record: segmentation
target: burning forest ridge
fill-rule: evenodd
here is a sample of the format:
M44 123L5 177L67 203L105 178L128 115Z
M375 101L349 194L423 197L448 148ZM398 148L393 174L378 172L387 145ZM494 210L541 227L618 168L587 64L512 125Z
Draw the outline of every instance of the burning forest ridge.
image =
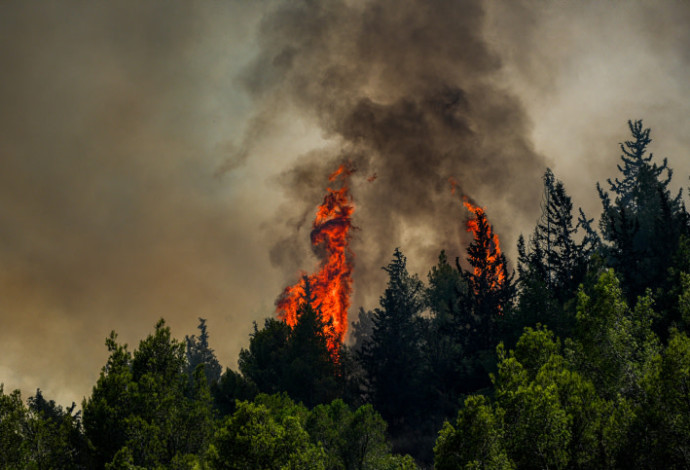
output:
M320 255L321 261L318 271L311 275L304 273L296 284L286 287L276 302L277 317L291 327L296 326L302 305L306 302L320 315L328 342L329 351L336 357L345 337L348 327L348 310L350 306L353 280L352 275L354 254L349 246L353 214L355 209L349 189L349 178L355 170L348 164L343 164L327 178L330 183L340 183L340 189L328 188L322 203L318 207L310 236L312 245ZM468 196L463 196L463 206L472 214L466 222L466 230L472 234L475 247L468 250L471 257L482 258L481 263L472 265L474 277L487 279L491 291L503 288L506 280L505 264L501 262L501 251L499 238L487 220L485 209L472 203ZM449 178L452 195L456 192L457 180ZM371 183L377 177L373 176L366 179Z
M315 274L309 275L304 274L297 284L286 287L277 302L278 317L293 328L297 322L300 308L307 298L311 306L319 313L327 331L328 346L331 353L336 354L344 340L348 325L347 313L350 305L350 296L352 284L353 254L349 247L349 233L352 226L351 220L354 208L348 185L348 179L354 170L347 165L342 165L328 177L331 183L340 182L340 189L327 188L327 193L322 203L318 208L311 233L311 244L323 254L319 270Z

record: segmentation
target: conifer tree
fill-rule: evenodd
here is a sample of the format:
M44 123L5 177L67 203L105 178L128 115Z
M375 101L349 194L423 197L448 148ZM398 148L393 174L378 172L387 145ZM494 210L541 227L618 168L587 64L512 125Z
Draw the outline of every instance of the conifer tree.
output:
M297 321L293 329L282 321L274 319L266 319L263 330L256 327L251 338L249 348L240 352L239 367L245 379L256 386L259 392L266 393L287 392L290 397L310 407L333 400L340 395L342 380L337 360L328 349L328 325L324 325L320 315L311 305L309 299L310 291L307 284L306 295L299 309Z
M203 369L209 386L217 383L220 378L222 368L215 355L214 351L209 345L208 327L204 318L199 318L199 323L198 328L200 332L199 336L185 336L186 346L187 372L193 383L194 374L197 367L202 364L204 365Z
M511 307L515 292L514 281L514 273L508 273L506 256L500 252L497 239L484 211L476 211L473 223L477 226L473 233L473 240L467 248L467 261L473 269L469 272L462 269L457 258L456 265L458 270L463 276L468 285L471 299L473 326L467 342L468 352L480 350L492 350L497 342L499 318Z
M225 416L233 413L236 409L236 405L237 401L245 401L252 400L258 393L258 389L254 382L241 374L227 367L218 382L211 388L215 409L220 416Z
M417 417L420 382L422 375L422 357L421 350L422 328L419 316L423 308L423 284L417 277L409 274L406 267L406 258L397 247L391 261L384 269L389 275L387 287L380 300L380 308L375 309L373 319L373 331L369 340L363 347L360 358L367 375L367 394L371 402L389 424L393 434L400 433L409 423L413 416Z
M0 384L0 468L18 469L27 466L29 459L29 450L23 435L23 428L26 417L27 411L22 401L20 391L15 389L12 393L5 394L3 384Z
M81 423L81 411L76 411L76 403L64 409L52 400L46 400L41 390L37 389L36 394L28 399L28 404L24 431L25 445L30 454L35 467L29 464L29 468L61 468L84 469L89 468L88 444L83 434Z
M613 270L609 269L601 275L590 293L581 288L578 293L575 336L567 341L570 351L570 361L595 384L600 395L609 398L621 397L635 399L641 394L641 379L649 368L659 348L659 342L651 327L655 313L652 308L653 302L649 295L640 298L634 308L629 307L621 291L620 283Z
M112 333L106 341L110 356L90 397L83 402L85 432L93 447L96 467L101 468L112 462L111 469L125 463L150 468L169 465L192 454L204 454L211 431L211 402L207 384L201 368L197 371L192 391L185 369L185 349L183 343L174 339L164 321L160 320L156 325L155 332L140 342L138 349L131 354L125 345L118 345L116 333Z
M429 398L435 402L434 410L439 416L441 422L457 412L459 394L473 391L467 388L472 386L467 376L471 374L467 367L469 363L465 355L474 320L468 285L461 272L449 264L445 252L441 251L437 265L432 268L428 275L428 286L425 292L425 299L430 315L424 342L424 354L427 372L425 382L430 389Z
M680 236L687 231L687 215L681 199L681 191L672 197L669 187L672 177L672 171L668 166L665 158L660 166L653 159L653 153L647 154L647 147L652 141L649 128L644 128L641 120L627 122L633 138L620 144L622 164L617 165L622 177L608 180L610 194L597 185L603 208L600 226L603 237L606 242L604 249L609 264L622 277L624 289L628 299L631 303L649 287L653 291L663 288L672 255L677 249Z
M560 336L567 334L572 324L572 315L568 316L564 308L566 302L574 297L578 285L583 281L590 258L598 246L598 240L590 225L591 221L587 219L581 209L577 224L573 223L572 203L561 181L557 180L551 170L547 169L543 178L544 188L542 203L542 214L527 247L524 237L520 236L518 243L518 265L520 298L515 330L520 331L523 326L534 326L538 323L547 324ZM580 241L576 240L580 227L585 232Z

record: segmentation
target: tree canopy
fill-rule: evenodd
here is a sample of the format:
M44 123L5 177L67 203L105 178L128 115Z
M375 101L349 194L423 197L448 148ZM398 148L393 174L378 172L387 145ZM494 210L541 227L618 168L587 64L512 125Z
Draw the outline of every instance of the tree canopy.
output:
M689 468L690 464L690 221L680 192L671 194L672 172L666 160L657 163L650 152L651 132L639 121L628 122L631 138L622 142L618 177L607 179L607 189L597 186L603 209L598 225L575 207L562 182L549 168L544 172L541 214L529 236L518 239L516 279L489 218L490 211L465 201L469 219L454 218L473 233L465 253L451 253L443 249L424 279L409 271L406 257L398 247L383 270L387 282L376 307L359 309L350 345L329 345L331 323L324 321L306 281L291 324L271 317L254 327L235 367L223 369L210 342L224 340L200 317L197 333L177 340L163 319L131 350L113 331L105 341L108 357L92 390L80 405L59 406L39 389L27 399L0 384L0 467L10 469L289 469L368 470L429 468L446 469L570 469Z

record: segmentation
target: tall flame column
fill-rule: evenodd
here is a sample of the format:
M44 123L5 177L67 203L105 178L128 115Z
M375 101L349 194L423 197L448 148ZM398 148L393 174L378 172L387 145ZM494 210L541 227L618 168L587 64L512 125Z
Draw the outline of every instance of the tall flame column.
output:
M347 316L352 288L353 255L349 248L349 232L352 227L351 218L354 211L354 207L347 183L353 170L342 164L329 178L330 183L340 182L341 188L337 189L328 188L322 204L318 207L311 234L311 241L314 246L322 248L324 254L317 272L303 277L297 284L286 287L277 302L277 313L279 318L292 327L297 323L299 308L306 299L308 289L310 304L320 315L327 332L329 350L336 356L344 340L348 325Z

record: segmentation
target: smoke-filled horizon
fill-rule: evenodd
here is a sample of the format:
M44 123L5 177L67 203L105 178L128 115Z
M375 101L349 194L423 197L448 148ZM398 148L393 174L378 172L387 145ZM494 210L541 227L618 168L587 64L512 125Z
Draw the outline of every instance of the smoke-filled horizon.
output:
M443 1L337 1L327 2L240 1L220 3L120 2L116 4L7 2L0 6L0 98L0 340L4 346L0 364L0 382L31 394L38 387L60 403L79 402L95 382L106 357L104 338L114 328L133 349L163 316L179 338L196 333L197 317L207 317L211 342L224 366L235 368L238 350L247 344L252 324L274 314L277 295L318 264L308 237L314 215L328 185L327 177L344 161L352 165L354 281L351 316L361 307L374 308L386 278L381 269L397 246L407 255L411 270L424 279L442 248L452 257L464 257L466 211L448 181L484 208L510 258L518 235L530 233L538 216L543 171L549 166L591 218L601 212L594 185L615 174L620 142L628 137L626 120L642 118L651 129L656 158L668 157L676 186L686 186L690 168L687 122L690 51L690 8L682 3L623 2Z

